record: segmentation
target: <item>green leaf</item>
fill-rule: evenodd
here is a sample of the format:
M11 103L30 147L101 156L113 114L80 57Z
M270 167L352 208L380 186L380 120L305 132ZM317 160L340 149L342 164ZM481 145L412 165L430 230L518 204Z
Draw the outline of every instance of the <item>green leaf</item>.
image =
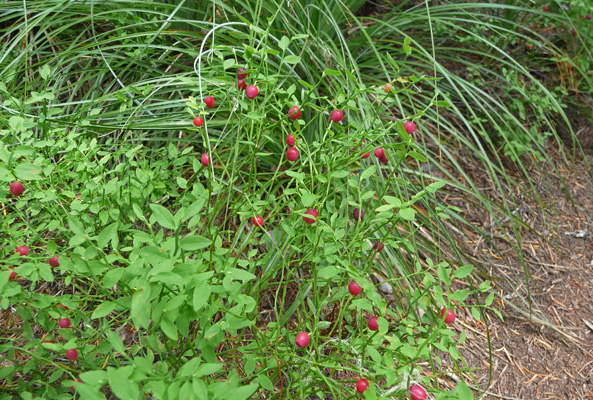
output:
M140 393L137 384L129 379L129 377L133 371L133 367L130 366L117 369L110 367L107 368L107 373L109 385L115 396L121 399L134 400L138 399Z
M340 71L329 69L325 69L323 73L324 76L328 75L331 76L342 76L342 74Z
M472 392L465 382L461 381L458 384L457 388L458 394L458 399L461 400L474 400L474 397Z
M94 370L92 371L84 372L80 374L80 379L86 384L92 385L103 384L107 382L108 378L106 371L100 370Z
M478 321L480 320L480 313L478 309L474 307L472 307L471 310L472 315L475 320Z
M211 245L212 241L202 236L190 234L181 240L181 248L187 251L191 251L203 249Z
M375 348L371 346L367 346L367 348L366 349L369 355L373 360L376 363L380 365L382 362L382 358L380 354Z
M131 308L131 316L133 321L137 328L142 327L148 329L150 322L150 315L151 309L148 302L145 298L145 293L144 288L136 291L132 297Z
M85 230L84 226L80 221L80 220L73 217L69 215L67 218L68 224L70 228L70 229L75 235L80 236L85 236Z
M315 195L308 192L306 192L301 195L301 201L304 207L308 207L314 203L316 199L316 197Z
M114 350L122 354L124 354L126 350L122 340L119 335L118 335L114 332L108 329L107 333L108 339Z
M403 49L406 54L406 56L409 56L411 54L412 50L411 45L410 47L411 40L409 37L405 37L407 38L404 38L403 47Z
M434 193L439 189L445 186L446 184L446 182L442 181L437 181L439 182L434 182L429 185L425 188L426 191L430 193Z
M274 386L272 382L265 374L261 373L260 375L259 373L258 379L261 386L265 389L269 391L273 391L274 390Z
M16 177L22 180L41 180L42 178L40 175L42 168L34 164L27 162L15 166L17 167L14 170Z
M283 35L278 45L281 50L285 51L288 47L290 43L290 39L288 37L284 36Z
M453 301L462 302L468 297L469 293L470 292L466 289L456 291L451 297L452 302Z
M114 222L103 229L98 236L97 241L97 245L99 248L103 248L107 246L109 241L117 237L118 226L118 222Z
M373 165L363 171L361 175L361 181L367 179L372 176L375 172L376 171L376 167L377 166Z
M178 331L176 326L173 322L166 320L168 319L163 319L161 323L161 328L163 332L166 335L172 340L177 341L178 339Z
M293 55L289 55L284 58L284 62L288 63L289 64L296 64L300 62L301 60L302 59L298 56Z
M200 357L196 357L194 358L193 358L187 362L179 369L178 376L183 377L185 377L193 375L195 370L197 369L201 362L201 358Z
M490 306L492 303L494 299L495 294L493 293L495 292L491 292L486 299L484 303L486 306Z
M325 279L329 279L340 273L340 269L338 267L334 266L328 266L318 271L318 276L321 278Z
M331 173L331 177L333 178L340 179L345 177L349 175L349 172L347 171L342 170L340 171L335 171Z
M44 64L42 68L39 71L39 73L41 77L43 80L47 80L48 76L49 76L50 72L49 66L46 64Z
M176 224L172 214L169 210L162 206L157 204L151 204L150 206L153 212L153 215L158 223L165 228L174 230L176 228Z
M96 319L104 317L111 313L115 308L116 304L110 301L106 301L99 305L94 311L91 316L91 319Z
M111 288L117 284L117 283L121 278L122 277L125 270L124 268L116 268L107 272L103 277L102 281L103 285L107 288Z
M470 265L466 265L459 268L454 272L453 278L457 278L460 279L464 278L468 276L472 273L474 267Z
M216 372L217 372L223 368L223 364L219 363L204 363L206 364L201 364L195 372L195 376L198 377L202 377L208 375L210 375Z
M211 287L209 283L205 282L201 282L196 285L194 289L193 300L193 305L194 311L198 311L207 304L209 298L211 293Z
M409 221L414 221L416 212L413 208L404 208L399 211L398 216L403 219Z

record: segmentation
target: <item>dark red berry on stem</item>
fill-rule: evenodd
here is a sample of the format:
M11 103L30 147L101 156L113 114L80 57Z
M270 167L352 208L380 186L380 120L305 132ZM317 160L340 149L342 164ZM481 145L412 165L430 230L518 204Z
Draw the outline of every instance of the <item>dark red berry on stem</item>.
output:
M204 99L204 103L205 102L207 108L213 108L215 104L215 99L211 96L209 96Z
M359 221L363 219L364 217L364 212L358 208L355 208L353 211L353 216L355 220Z
M245 90L247 86L246 82L242 79L239 79L237 85L239 90Z
M27 246L23 245L16 247L16 252L18 252L21 256L25 256L29 255L29 250Z
M410 394L411 400L426 400L427 398L427 394L425 390L420 386L415 384L410 386Z
M364 159L369 158L371 154L370 151L369 153L363 154L362 157Z
M369 383L367 379L359 379L356 384L356 388L357 392L361 394L365 392L369 386Z
M373 249L377 251L378 252L382 251L384 248L384 243L378 242L377 242L373 245Z
M247 73L245 72L243 72L247 70L247 68L241 67L239 67L238 70L238 80L243 80L247 77Z
M330 118L333 122L337 123L341 121L342 120L344 115L342 110L333 110L330 116Z
M203 153L201 157L201 162L204 167L207 167L209 164L209 157L207 153Z
M453 310L454 309L449 309L443 308L441 311L441 318L445 317L444 318L444 322L447 324L452 324L455 320L455 314ZM446 312L446 317L445 315Z
M356 296L360 295L360 294L362 291L362 287L359 285L353 280L349 282L348 289L351 295Z
M379 327L378 322L378 317L372 316L374 317L370 317L368 321L368 325L369 329L373 331L377 331Z
M297 334L295 341L296 345L300 348L306 347L310 342L310 338L307 332L299 332L301 333Z
M10 185L10 192L15 196L20 196L24 191L24 187L22 183L20 182L12 182Z
M301 117L301 111L299 106L294 106L290 108L288 114L290 119L295 120Z
M311 224L315 223L316 220L319 214L318 214L317 210L313 209L310 209L304 213L311 216L315 218L304 216L303 219L306 223Z
M78 355L78 351L75 349L69 349L67 350L66 351L66 356L70 361L74 361L77 359Z
M374 153L377 158L380 158L385 156L384 149L381 147L379 147L375 149Z
M547 12L548 10L549 12L549 8L547 5L543 7L543 11Z
M195 117L193 121L194 126L199 128L200 127L202 126L204 122L203 118L198 116L199 117Z
M59 326L64 329L67 328L71 327L71 322L69 318L61 318L58 322Z
M257 226L258 227L262 227L264 222L263 217L259 216L254 216L252 219L253 224Z
M527 48L531 50L533 47L533 45L529 44L528 43Z
M250 99L254 99L258 94L258 88L254 85L250 85L245 89L246 93L246 96Z
M68 310L68 307L64 305L61 303L60 303L55 307L59 307L62 308L66 310Z
M409 121L404 124L405 131L409 134L411 134L415 131L416 127L415 123L411 121Z
M58 259L59 256L55 256L51 258L50 258L48 262L52 267L58 267L60 265Z
M15 271L11 271L9 278L9 280L15 280L17 276L17 273ZM14 269L16 267L10 267L10 269Z
M589 13L586 17L587 20L592 20L593 18L593 16L590 14Z
M293 147L294 147L296 142L296 138L291 134L290 133L287 137L286 142L288 146Z
M384 164L387 164L389 161L386 156L382 156L384 157L379 158L379 161Z
M287 150L286 155L287 159L292 162L298 160L299 156L299 151L295 147L291 147Z
M576 36L577 35L577 31L573 29L572 32L573 36Z

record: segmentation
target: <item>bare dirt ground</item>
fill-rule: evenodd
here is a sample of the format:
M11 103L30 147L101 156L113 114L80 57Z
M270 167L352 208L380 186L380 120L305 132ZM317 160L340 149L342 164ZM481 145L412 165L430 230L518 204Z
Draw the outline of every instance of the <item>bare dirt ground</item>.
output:
M511 188L504 195L515 200L516 214L528 226L521 230L522 261L510 244L519 242L509 224L507 231L509 240L495 239L492 247L482 240L470 244L474 247L475 261L488 270L489 275L504 279L494 279L494 286L498 295L493 305L505 317L503 322L493 313L487 314L487 321L475 321L469 312L459 309L457 329L468 331L467 340L460 349L486 399L593 399L593 250L591 218L593 207L591 192L593 181L586 171L593 160L592 156L586 156L570 166L565 165L557 154L553 154L559 174L539 174L535 168L529 171L545 207L521 194L521 187ZM498 226L493 226L489 217L475 212L464 204L455 204L466 211L466 217L482 229L502 233ZM472 170L473 178L487 180L486 175L480 176L480 166L476 164ZM471 373L465 373L466 382L471 382ZM531 312L528 299L528 289L531 296ZM485 187L492 186L487 182L483 182ZM456 384L453 376L451 387Z

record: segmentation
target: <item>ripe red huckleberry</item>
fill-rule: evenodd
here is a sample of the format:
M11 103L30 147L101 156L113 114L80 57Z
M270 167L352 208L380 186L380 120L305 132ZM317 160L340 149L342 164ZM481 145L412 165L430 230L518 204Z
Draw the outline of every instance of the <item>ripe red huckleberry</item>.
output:
M355 220L360 221L364 218L364 212L359 208L355 208L353 211L353 216Z
M360 295L361 291L362 293L362 288L356 281L352 280L351 280L348 286L348 289L351 295L356 296Z
M306 223L311 224L315 223L318 216L319 215L317 210L312 208L304 213L311 216L315 218L304 216L303 219Z
M253 224L258 227L262 227L264 223L263 217L259 216L254 216L252 219Z
M242 79L239 79L237 85L239 90L245 90L247 86L246 82Z
M203 153L201 157L201 162L204 167L208 167L209 163L209 158L207 153Z
M259 91L257 87L254 85L250 85L245 89L246 95L246 97L250 99L254 99L258 95Z
M383 148L381 147L379 147L375 149L374 153L377 158L380 158L385 156L385 153Z
M70 349L66 350L66 359L67 357L70 361L74 361L77 359L78 355L78 351L75 349Z
M215 100L214 97L210 96L209 96L204 99L204 103L205 102L207 108L213 108L215 104Z
M9 280L15 280L17 276L17 273L15 271L11 271L9 278ZM14 269L16 267L12 266L14 267L10 267L10 269Z
M410 391L409 389L411 400L425 400L427 399L427 395L426 391L420 386L414 384L410 386Z
M202 117L198 116L199 117L195 117L193 121L194 126L199 128L199 127L203 126L204 121Z
M299 348L301 348L306 347L310 342L310 338L308 333L306 332L301 332L296 336L295 343Z
M296 138L291 134L289 134L286 139L287 146L294 147L296 142Z
M294 106L290 108L288 113L289 117L291 120L295 120L301 117L301 111L299 106Z
M387 164L389 161L385 155L384 156L379 158L379 161L384 164Z
M23 245L16 247L16 252L17 252L22 256L28 256L29 254L29 250L27 246Z
M384 243L382 243L379 241L380 242L376 242L373 246L373 249L377 251L377 252L381 252L384 248Z
M341 121L342 120L344 115L342 110L333 110L331 113L330 118L333 122L337 123Z
M543 11L547 12L548 10L549 12L549 8L547 5L543 7Z
M55 256L51 258L50 258L48 262L52 267L58 267L60 265L58 259L59 256Z
M59 326L64 329L67 328L71 327L71 322L69 318L61 318L58 322Z
M444 318L444 322L447 324L452 324L455 320L455 314L453 310L454 309L449 309L443 308L441 311L441 318L445 317ZM445 315L446 312L446 317Z
M362 155L362 159L365 159L370 157L371 153L370 152Z
M412 121L407 121L404 125L404 127L406 131L408 134L412 134L415 131L416 127L415 123Z
M66 310L70 309L69 308L61 303L60 303L57 305L55 306L58 307L62 308Z
M24 191L24 185L20 182L12 182L10 185L10 192L15 196L21 196Z
M247 69L248 68L240 67L238 69L238 80L244 80L247 76L248 74L245 72Z
M588 20L592 20L593 19L593 15L589 14L586 16L587 21Z
M356 388L357 392L361 394L365 392L369 386L369 383L367 379L359 379L356 384Z
M371 316L368 321L368 325L369 329L373 331L377 331L379 327L378 322L378 317L374 316Z
M297 148L295 147L290 147L286 152L286 156L289 161L293 162L299 159L299 152Z

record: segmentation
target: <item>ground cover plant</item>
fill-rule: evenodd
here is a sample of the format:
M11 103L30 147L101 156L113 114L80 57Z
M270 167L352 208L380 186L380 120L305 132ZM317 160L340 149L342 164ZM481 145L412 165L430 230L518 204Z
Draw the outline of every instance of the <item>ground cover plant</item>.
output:
M437 155L425 142L441 109L457 108L453 88L418 93L417 87L435 88L441 78L415 69L426 54L407 34L396 44L379 40L399 30L390 15L372 32L346 44L344 31L360 22L353 14L363 3L292 2L289 10L284 2L147 2L89 3L4 1L2 44L0 190L3 214L0 285L0 304L5 313L0 348L3 358L1 398L186 398L409 398L468 399L474 397L463 379L450 390L438 381L452 373L469 372L456 346L465 341L465 332L455 325L455 311L462 307L477 319L493 302L489 280L476 275L448 230L452 221L463 221L458 210L439 201L439 193L462 185L454 179L427 175L420 169ZM386 73L370 76L367 67L374 54ZM438 251L441 246L454 249L455 255ZM422 15L412 7L406 18ZM454 282L466 282L466 289L457 289ZM450 126L443 115L437 126Z

